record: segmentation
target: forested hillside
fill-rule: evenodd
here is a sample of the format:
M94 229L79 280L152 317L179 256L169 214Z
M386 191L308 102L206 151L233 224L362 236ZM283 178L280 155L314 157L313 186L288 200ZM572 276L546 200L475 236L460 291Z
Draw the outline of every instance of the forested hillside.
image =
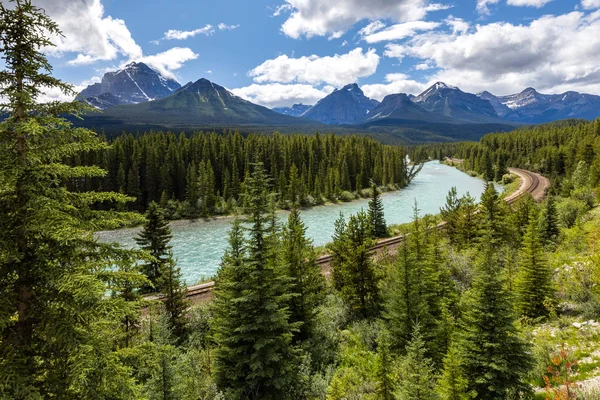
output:
M321 204L327 201L352 200L373 182L390 190L398 189L407 185L412 177L411 168L406 165L405 151L402 147L385 145L365 136L305 135L250 135L245 137L237 133L198 133L189 136L166 133L149 133L137 136L125 134L110 142L111 147L70 159L73 165L98 165L108 172L104 178L81 181L72 189L121 192L137 199L128 206L130 210L144 210L153 200L168 208L170 218L193 217L230 213L239 205L244 191L244 183L250 174L252 163L262 162L271 177L269 191L278 195L275 199L279 206L287 208L296 201L303 206Z

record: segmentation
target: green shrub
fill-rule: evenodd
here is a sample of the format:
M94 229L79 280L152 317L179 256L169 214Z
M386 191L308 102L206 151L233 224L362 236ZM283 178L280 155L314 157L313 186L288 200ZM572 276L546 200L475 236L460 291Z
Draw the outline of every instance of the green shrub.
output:
M566 199L559 203L557 207L558 213L558 218L561 225L565 228L570 228L574 226L578 218L583 215L587 212L589 208L586 202L580 200L570 199Z
M516 176L512 174L504 174L501 181L502 184L505 185L512 183L516 178Z
M356 199L356 195L354 193L347 191L342 191L339 196L339 200L343 201L344 202L349 202Z

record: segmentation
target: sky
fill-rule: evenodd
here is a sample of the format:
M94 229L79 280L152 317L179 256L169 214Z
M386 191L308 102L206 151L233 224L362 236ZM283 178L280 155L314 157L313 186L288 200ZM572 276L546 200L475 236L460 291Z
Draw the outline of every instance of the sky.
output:
M391 93L419 93L438 80L474 93L486 90L497 95L513 94L531 86L543 93L560 93L570 90L600 95L600 0L211 0L33 0L34 5L41 7L59 24L64 36L52 38L56 46L45 50L54 69L54 75L72 84L79 90L92 83L99 82L105 72L115 70L133 61L142 61L161 73L184 84L204 77L251 101L268 107L289 106L296 103L313 104L336 88L357 82L368 97L379 100ZM61 98L59 93L46 93L46 99Z

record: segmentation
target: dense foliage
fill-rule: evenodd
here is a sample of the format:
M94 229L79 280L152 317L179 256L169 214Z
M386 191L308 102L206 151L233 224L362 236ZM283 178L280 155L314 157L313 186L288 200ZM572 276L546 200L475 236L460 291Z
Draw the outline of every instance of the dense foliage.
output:
M74 157L71 161L73 165L98 165L109 172L101 179L89 179L78 183L74 189L121 192L136 198L129 206L131 210L144 210L153 200L165 208L170 218L205 216L232 212L242 207L245 180L250 176L252 163L262 162L272 179L268 190L278 194L278 205L286 209L296 202L303 206L310 206L328 201L349 201L360 195L368 197L371 180L387 190L402 188L408 184L414 172L407 168L404 148L384 145L366 136L302 135L250 135L245 137L238 133L197 133L190 136L151 132L135 137L131 134L124 134L111 142L110 148L88 153L85 157Z

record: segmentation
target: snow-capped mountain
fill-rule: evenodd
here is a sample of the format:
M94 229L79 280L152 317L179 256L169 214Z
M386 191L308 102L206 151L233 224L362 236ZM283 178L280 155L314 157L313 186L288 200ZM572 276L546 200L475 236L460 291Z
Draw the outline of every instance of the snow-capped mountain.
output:
M350 84L345 86L341 89L337 89L327 96L319 101L316 105L302 115L302 117L318 121L327 124L355 124L364 120L372 109L376 107L380 102L366 97L357 84Z
M542 94L538 92L533 88L527 88L520 93L504 96L495 96L487 92L482 92L479 97L487 99L493 104L497 111L499 116L509 120L531 123L541 123L570 118L576 118L593 119L600 116L600 96L579 93L571 91L560 94Z
M371 110L365 122L370 123L376 121L380 121L384 120L388 123L395 121L431 121L440 122L444 117L436 115L424 109L419 105L411 100L408 95L401 93L395 94L387 95L378 106Z
M413 99L414 102L426 110L447 117L462 121L479 123L490 122L498 122L500 119L490 101L481 98L473 94L464 92L455 86L448 85L442 82L438 82Z
M202 78L195 82L190 82L180 88L170 95L160 99L134 104L121 105L109 108L100 113L86 116L92 126L102 126L98 121L117 121L126 126L134 126L143 124L147 126L187 127L202 126L217 126L226 127L243 124L277 124L286 125L293 124L300 125L309 121L277 113L265 107L254 104L235 95L225 88L206 79Z
M141 103L161 98L168 96L181 87L179 83L172 79L166 79L161 74L147 66L146 64L133 62L127 65L121 70L105 73L101 82L89 86L79 94L79 98L82 98L94 107L101 109L105 109L116 105Z
M281 114L297 117L301 116L313 107L310 105L305 105L301 103L299 104L295 104L291 107L281 107L273 108L272 110Z

